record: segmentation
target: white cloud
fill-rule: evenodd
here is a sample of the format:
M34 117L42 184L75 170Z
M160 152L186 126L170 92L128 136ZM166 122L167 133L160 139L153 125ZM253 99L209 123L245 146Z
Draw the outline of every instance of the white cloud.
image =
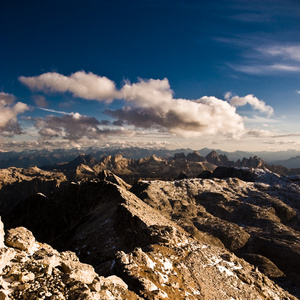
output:
M129 125L133 125L141 128L154 128L168 131L184 137L223 134L229 135L235 138L240 137L245 131L243 118L236 113L236 109L226 101L218 99L214 97L203 97L197 100L177 99L173 98L173 92L170 87L168 79L158 80L151 79L145 80L140 79L139 82L133 84L126 82L120 90L116 90L114 82L105 77L101 77L91 73L86 74L84 71L74 73L68 77L57 73L46 73L36 77L20 77L20 81L28 86L32 89L48 92L71 92L74 96L86 99L102 100L125 99L128 105L122 109L114 111L111 110L107 112L116 118L119 123L125 122Z
M110 101L117 97L115 87L115 83L107 78L98 76L90 72L86 74L83 70L70 75L69 77L53 72L45 73L38 76L32 77L26 77L22 76L18 78L22 83L26 85L32 90L36 90L46 92L70 92L74 97L78 97L90 100L103 100Z
M237 107L239 106L243 106L247 104L251 105L254 109L258 110L265 113L269 116L271 116L274 112L273 108L271 106L267 105L266 105L264 101L260 100L256 97L255 97L251 94L247 95L244 97L235 96L231 97L231 94L226 94L225 97L230 103L232 105Z
M17 120L17 116L22 113L29 109L27 105L21 102L16 102L18 103L14 104L15 99L14 95L1 92L0 93L0 134L4 136L8 136L10 137L16 134L21 134L22 132L18 121Z

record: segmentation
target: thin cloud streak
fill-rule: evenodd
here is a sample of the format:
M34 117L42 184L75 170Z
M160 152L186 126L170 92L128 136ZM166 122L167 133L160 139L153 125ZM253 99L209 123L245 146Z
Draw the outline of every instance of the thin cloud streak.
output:
M57 110L44 108L40 107L36 107L37 109L49 112L60 114L67 115L71 115L72 113L65 112L63 111L59 111Z

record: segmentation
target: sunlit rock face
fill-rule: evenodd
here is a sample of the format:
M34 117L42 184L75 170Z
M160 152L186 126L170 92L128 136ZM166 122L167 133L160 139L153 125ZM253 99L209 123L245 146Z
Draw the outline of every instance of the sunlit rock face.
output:
M295 270L300 267L299 263L300 251L299 216L300 202L300 190L299 183L266 171L257 171L252 174L253 182L247 182L236 178L216 179L189 179L171 182L155 181L139 181L131 190L148 204L158 210L166 217L173 220L194 236L204 232L218 238L227 249L255 264L262 270L269 274L273 273L272 277L280 277L281 272L268 270L268 264L271 270L274 266L273 263L299 286L299 276Z
M299 269L299 219L298 215L300 199L299 183L263 170L254 170L252 183L237 178L211 179L202 179L198 178L170 181L139 181L131 187L115 175L107 171L102 173L101 178L70 184L63 191L52 194L48 197L36 195L21 203L2 218L7 228L17 227L14 232L8 231L7 237L11 240L25 230L17 226L23 226L31 230L38 240L49 243L61 251L72 250L81 260L68 258L66 262L53 258L52 263L62 280L69 279L64 283L67 290L74 284L75 290L82 289L95 297L104 290L104 286L118 286L119 295L116 299L199 299L296 299L300 296L298 287ZM4 262L13 261L14 250L4 256ZM28 245L31 259L39 259L32 254L39 250ZM32 272L24 267L25 278L34 276L25 274ZM8 242L9 249L17 248ZM108 277L104 284L102 276Z

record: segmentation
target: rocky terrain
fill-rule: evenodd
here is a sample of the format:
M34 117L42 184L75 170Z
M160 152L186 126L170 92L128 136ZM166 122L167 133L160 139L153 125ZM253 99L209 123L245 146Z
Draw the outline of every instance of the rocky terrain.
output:
M59 253L49 245L37 242L31 232L23 227L8 230L4 236L3 223L0 220L0 283L1 287L0 292L0 299L6 300L13 299L52 299L50 300L68 299L140 299L136 294L128 290L128 287L122 279L116 276L112 276L105 278L96 274L92 266L80 262L74 252L68 251Z
M139 296L143 299L297 299L300 295L299 269L300 260L299 209L300 187L296 177L281 177L265 170L245 171L241 172L231 167L223 168L214 171L220 178L196 178L171 181L141 180L131 186L112 173L105 170L97 178L70 184L61 191L53 193L48 196L37 194L20 203L2 218L7 229L22 226L31 230L39 241L50 244L60 251L73 250L83 263L91 264L100 276L119 276L124 289L127 285L128 294L126 299L134 299ZM243 180L236 177L227 177L237 173ZM57 269L62 272L66 270L60 265ZM249 175L252 181L244 181Z
M56 190L65 183L66 183L67 179L63 173L59 172L55 172L45 171L35 167L25 169L12 167L7 169L0 169L0 215L7 211L13 207L19 202L39 192L48 195L52 192Z

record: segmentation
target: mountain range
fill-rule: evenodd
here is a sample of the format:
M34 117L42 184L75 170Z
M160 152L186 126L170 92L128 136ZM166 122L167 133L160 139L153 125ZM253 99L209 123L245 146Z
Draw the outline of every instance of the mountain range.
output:
M127 148L102 148L102 149L90 147L83 149L79 149L75 148L71 149L54 149L50 150L46 149L39 150L35 149L26 149L20 152L12 151L6 152L0 151L0 169L11 167L26 168L37 166L38 167L60 163L70 162L76 158L79 154L91 155L99 160L103 157L111 155L112 156L121 155L124 157L138 159L148 156L155 155L159 157L169 158L174 156L177 153L183 153L186 155L194 150L190 149L182 149L170 150L166 149L144 148L133 147ZM228 152L217 149L216 152L220 155L222 154L227 156L230 161L235 161L256 156L259 157L269 164L277 165L281 165L287 168L300 168L299 155L300 157L300 151L293 150L281 151L274 151L248 152L242 151ZM204 157L215 149L203 148L197 151L197 152Z

